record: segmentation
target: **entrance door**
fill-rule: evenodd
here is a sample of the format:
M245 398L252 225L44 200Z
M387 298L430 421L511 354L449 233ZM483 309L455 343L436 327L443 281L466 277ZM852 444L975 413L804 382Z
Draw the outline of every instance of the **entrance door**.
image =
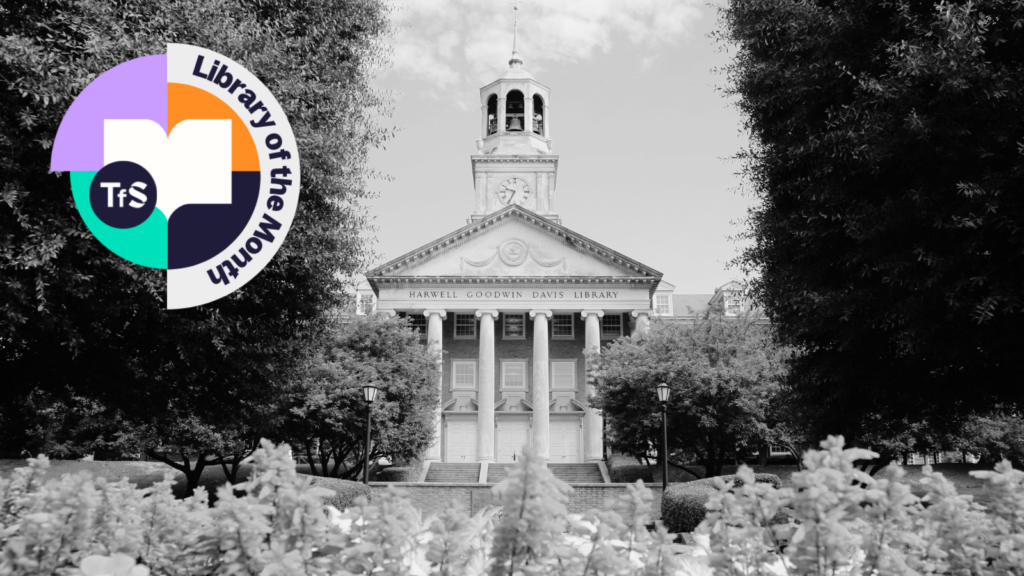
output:
M497 458L497 463L510 463L520 460L523 448L529 445L529 434L528 423L524 420L511 420L498 423L497 439L498 443Z
M445 461L451 463L473 462L477 462L477 423L473 421L466 421L450 420L447 424L447 455Z
M552 463L580 463L579 452L580 427L578 420L567 421L551 420L550 425L550 457Z

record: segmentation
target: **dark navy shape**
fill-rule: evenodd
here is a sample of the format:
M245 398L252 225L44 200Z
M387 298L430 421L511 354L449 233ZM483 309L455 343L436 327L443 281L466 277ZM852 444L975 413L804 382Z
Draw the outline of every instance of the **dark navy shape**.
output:
M168 224L168 269L180 269L206 262L226 248L242 234L255 209L259 193L260 172L232 172L232 201L230 205L194 204L182 206L173 213Z
M127 161L118 161L104 166L94 177L90 186L90 204L97 217L106 224L114 228L123 229L133 228L143 223L152 213L155 208L157 199L157 188L152 177L143 166Z

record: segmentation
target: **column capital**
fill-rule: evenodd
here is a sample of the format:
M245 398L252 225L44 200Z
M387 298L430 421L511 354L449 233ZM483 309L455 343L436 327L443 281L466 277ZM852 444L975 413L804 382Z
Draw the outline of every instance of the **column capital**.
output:
M550 319L553 315L551 310L530 310L529 314L531 318L534 318L538 315L543 315L549 319Z
M373 313L379 315L386 315L390 317L394 317L397 315L398 311L394 310L378 310Z
M584 319L591 315L595 315L599 318L604 316L604 310L581 310L581 317Z
M638 309L632 311L631 314L632 317L635 318L641 315L645 315L649 317L653 315L653 309Z
M497 310L477 310L475 313L476 317L481 318L484 314L488 314L492 316L492 318L496 319L499 313Z
M437 315L441 317L439 318L445 319L448 313L444 310L428 309L430 310L424 310L423 315L428 318L432 315Z

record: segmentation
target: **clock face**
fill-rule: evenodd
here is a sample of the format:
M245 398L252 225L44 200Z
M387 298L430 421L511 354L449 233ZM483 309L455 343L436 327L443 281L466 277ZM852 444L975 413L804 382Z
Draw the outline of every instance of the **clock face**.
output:
M512 178L502 183L498 191L498 197L504 204L509 205L514 204L522 206L531 199L532 193L524 180L517 178Z

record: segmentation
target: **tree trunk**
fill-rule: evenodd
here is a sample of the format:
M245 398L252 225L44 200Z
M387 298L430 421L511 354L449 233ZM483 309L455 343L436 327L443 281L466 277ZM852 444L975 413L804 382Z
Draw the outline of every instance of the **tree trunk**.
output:
M335 460L334 465L331 471L331 477L339 477L339 471L344 462L344 458L340 449L332 453Z
M682 464L676 463L670 460L668 462L669 465L682 470L690 474L695 478L699 479L703 477L702 475L698 473L694 470Z
M168 465L184 474L186 479L186 488L185 495L186 497L194 495L196 489L198 488L202 473L208 462L205 457L206 453L200 452L193 468L189 459L185 453L181 451L182 461L180 464L164 456L159 454L154 449L150 449L145 452L150 458Z
M232 454L229 459L222 456L220 459L220 463L227 479L233 485L238 483L238 473L243 461L251 455L252 451L239 454Z
M325 450L324 442L322 438L318 440L319 456L322 468L321 469L322 476L327 477L328 473L329 459L330 459L331 451Z
M894 459L892 456L880 456L879 460L876 462L869 472L869 475L873 477L876 473L880 471L890 464Z
M312 444L308 439L305 443L307 461L310 468L311 475L316 476L317 474L316 462L313 456L312 448Z
M769 444L761 444L758 455L758 466L763 468L767 466L770 448Z

